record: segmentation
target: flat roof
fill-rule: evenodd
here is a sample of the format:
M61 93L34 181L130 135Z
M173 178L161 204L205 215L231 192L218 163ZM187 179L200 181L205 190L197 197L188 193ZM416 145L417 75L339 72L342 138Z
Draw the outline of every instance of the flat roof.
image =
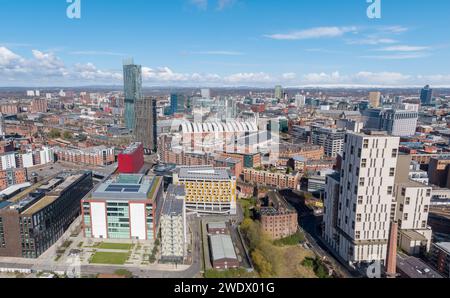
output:
M202 167L181 167L177 168L178 173L180 179L184 179L207 180L229 180L231 177L229 170L224 168L216 168L208 166Z
M450 242L441 242L439 243L435 243L436 246L441 249L445 251L450 254Z
M226 228L226 223L224 222L210 222L212 223L208 223L208 229L226 229L227 227Z
M225 259L233 259L237 260L237 257L231 237L232 236L226 235L212 235L211 237L210 235L210 240L212 259L215 261Z
M57 196L46 196L39 200L29 208L22 212L22 215L31 215L48 206L54 202L60 197Z
M0 192L0 195L4 195L8 196L14 193L19 190L20 190L24 188L30 187L32 184L29 182L27 182L25 183L13 185Z
M116 177L116 180L110 180L102 184L93 192L92 197L94 199L109 200L107 199L122 200L144 200L153 199L156 191L161 185L162 178L157 176L153 177L140 175L123 175ZM121 181L136 181L137 176L139 179L139 183L124 183Z
M410 278L443 278L441 275L419 259L414 257L409 256L397 255L397 269Z

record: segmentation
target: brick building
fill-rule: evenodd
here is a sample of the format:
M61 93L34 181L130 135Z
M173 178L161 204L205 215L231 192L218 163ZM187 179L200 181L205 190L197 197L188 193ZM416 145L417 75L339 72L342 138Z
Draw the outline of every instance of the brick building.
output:
M296 171L294 174L290 174L275 172L265 171L261 171L253 169L244 169L244 178L245 182L250 183L254 183L267 186L283 189L287 188L292 189L297 189L300 180L300 176Z
M277 192L268 192L268 198L269 202L267 207L261 207L260 214L261 226L264 233L273 240L282 239L295 234L298 230L298 215L295 209Z

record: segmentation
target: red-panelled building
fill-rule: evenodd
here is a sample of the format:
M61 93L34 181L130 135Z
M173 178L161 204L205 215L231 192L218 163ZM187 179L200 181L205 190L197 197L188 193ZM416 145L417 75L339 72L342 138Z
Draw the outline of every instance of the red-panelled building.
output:
M139 173L142 168L144 164L144 151L142 143L133 143L118 156L119 169L119 173L124 174L134 174Z

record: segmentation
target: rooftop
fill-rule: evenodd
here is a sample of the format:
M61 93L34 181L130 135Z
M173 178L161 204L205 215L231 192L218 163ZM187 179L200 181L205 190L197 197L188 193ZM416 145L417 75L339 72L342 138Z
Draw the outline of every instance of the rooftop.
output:
M409 256L397 255L397 267L399 271L406 275L410 278L443 278L439 273L432 269L426 264L419 259Z
M176 168L180 179L184 179L209 180L229 180L231 177L229 170L225 168L216 168L209 166L203 166L199 167L182 167Z
M127 175L123 174L100 185L92 195L92 199L111 199L134 200L144 200L153 199L156 191L161 185L162 181L162 177L152 177L140 175Z
M212 257L213 260L218 261L216 260L229 259L237 259L237 257L231 237L228 235L211 235L210 238Z
M450 254L450 242L442 242L438 243L435 243L435 245L439 248L443 250L447 253Z

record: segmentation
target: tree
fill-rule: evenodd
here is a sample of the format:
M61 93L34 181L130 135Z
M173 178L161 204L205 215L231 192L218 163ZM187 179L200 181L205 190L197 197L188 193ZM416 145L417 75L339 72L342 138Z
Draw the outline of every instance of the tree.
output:
M262 278L269 278L273 276L273 268L270 262L268 261L260 250L256 249L252 254L252 259L255 266L257 270Z
M53 139L55 138L59 138L61 137L61 133L60 131L56 129L53 129L49 132L48 137Z
M73 136L71 132L65 131L63 134L63 138L66 140L72 140Z

